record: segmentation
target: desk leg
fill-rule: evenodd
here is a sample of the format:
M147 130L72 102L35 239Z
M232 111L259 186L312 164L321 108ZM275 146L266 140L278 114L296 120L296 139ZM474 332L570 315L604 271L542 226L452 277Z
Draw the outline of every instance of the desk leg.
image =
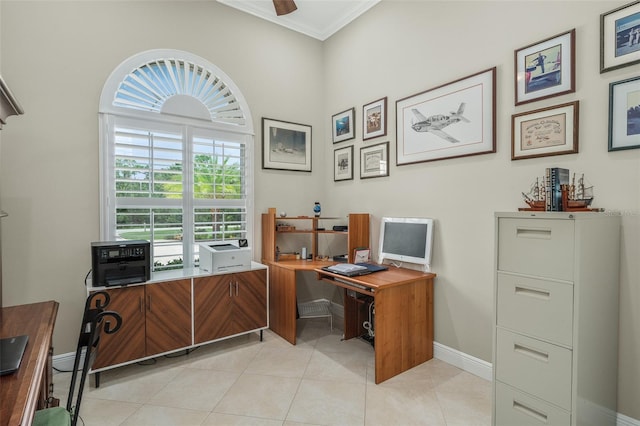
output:
M375 345L375 383L377 384L426 361L433 357L433 279L424 279L376 292Z
M286 269L274 264L269 264L269 328L286 340L295 345L297 332L296 325L297 296L296 289L296 274L295 270Z

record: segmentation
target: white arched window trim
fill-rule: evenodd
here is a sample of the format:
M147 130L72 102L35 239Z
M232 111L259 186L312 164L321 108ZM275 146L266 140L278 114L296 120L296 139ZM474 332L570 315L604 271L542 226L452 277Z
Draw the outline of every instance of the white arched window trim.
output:
M213 201L218 208L233 207L242 204L245 214L246 235L253 247L254 224L253 211L253 179L254 133L252 116L242 93L229 76L212 63L191 53L177 50L157 49L137 54L125 60L111 74L104 85L99 104L101 229L101 240L115 239L117 201L115 195L115 128L119 125L150 127L162 131L168 130L181 134L185 141L191 141L194 137L214 138L219 137L242 144L244 148L242 162L244 177L244 197L241 201L218 199ZM193 179L189 174L192 169L191 164L184 164L184 196L192 199L182 205L192 209L211 204L193 197L192 187ZM187 239L184 246L183 258L185 267L190 267L197 241ZM194 226L193 214L185 210L183 214L183 226L187 229ZM158 73L164 72L167 82L162 86L162 78L152 75L148 64L152 64ZM132 203L138 206L153 205L153 199L140 198ZM185 159L192 158L192 148L186 148ZM166 200L168 205L180 203L176 200ZM116 96L124 94L129 97L124 101ZM179 73L188 67L192 72Z

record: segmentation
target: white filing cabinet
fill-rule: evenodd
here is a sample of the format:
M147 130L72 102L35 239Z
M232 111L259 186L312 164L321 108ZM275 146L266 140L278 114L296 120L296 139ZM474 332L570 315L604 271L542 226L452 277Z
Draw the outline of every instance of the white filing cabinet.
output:
M496 214L496 258L493 375L493 425L616 425L617 385L620 216L607 213L576 212L513 212Z

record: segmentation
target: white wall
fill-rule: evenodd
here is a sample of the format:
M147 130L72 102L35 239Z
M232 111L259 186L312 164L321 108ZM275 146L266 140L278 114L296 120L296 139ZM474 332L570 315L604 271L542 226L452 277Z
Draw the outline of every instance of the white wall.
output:
M390 177L333 183L328 179L331 205L339 206L341 212L366 211L373 213L373 247L377 248L379 219L385 215L433 217L437 219L432 269L438 274L435 285L435 341L491 362L494 249L494 212L514 210L525 205L520 194L548 167L557 166L584 173L595 186L595 206L623 212L623 243L620 321L619 411L640 419L640 409L636 407L640 391L640 323L637 312L640 308L639 234L640 214L640 150L607 153L609 83L638 75L639 65L603 74L599 74L599 15L626 2L498 1L448 2L385 0L325 43L326 117L355 105L357 122L361 126L362 105L387 95L389 103L387 136L363 142L360 126L355 140L326 147L326 158L331 159L333 150L353 143L358 160L360 148L390 140ZM395 101L487 69L497 65L497 153L396 167ZM514 107L514 50L567 31L576 28L576 93ZM511 161L511 114L580 100L580 127L579 154ZM333 165L329 160L325 165L327 176L333 174ZM355 175L359 177L359 163L356 159Z
M109 73L127 57L145 50L159 48L183 49L212 61L234 80L250 105L256 132L255 246L259 248L259 214L274 206L292 215L309 214L313 201L320 200L327 216L369 211L373 216L373 247L377 241L377 228L381 215L431 216L438 219L433 267L436 272L436 341L490 362L494 236L493 212L523 206L520 194L544 168L553 165L583 172L596 187L596 205L625 213L621 273L619 412L640 420L640 390L640 288L640 243L640 150L607 153L608 83L638 74L638 65L599 75L599 14L621 5L622 1L578 2L444 2L385 0L324 43L303 36L211 1L42 1L0 0L0 44L1 72L26 111L24 116L13 117L3 131L0 173L0 205L12 215L3 221L4 305L55 299L61 302L55 333L56 353L72 352L85 291L82 280L90 268L89 243L99 238L97 109L100 91ZM395 100L497 65L497 153L399 167L395 167ZM577 93L515 108L513 96L513 50L575 27L577 35ZM510 157L510 117L514 113L580 99L580 154L511 162ZM313 173L260 170L260 120L262 116L313 125ZM359 126L356 140L333 145L330 136L330 116L355 105L358 124L362 113L362 105L386 95L389 101L388 136L363 143ZM387 140L391 142L390 177L360 180L357 163L354 181L333 183L333 149L354 143L357 160L360 147Z
M2 12L1 53L4 75L25 111L25 115L12 119L2 132L3 139L0 183L2 208L11 214L3 222L4 306L53 299L61 302L54 337L56 354L71 352L75 348L78 324L86 295L83 279L90 269L90 242L99 240L98 106L100 93L109 74L123 61L134 54L151 49L169 48L189 51L214 63L233 79L250 106L256 132L255 189L256 232L259 236L260 213L273 204L293 211L301 205L310 206L323 188L323 150L313 151L313 173L261 171L261 117L267 117L312 125L315 137L322 140L323 106L322 44L318 41L240 12L213 1L144 2L82 1L4 1L0 3ZM261 241L256 237L252 243L259 248Z

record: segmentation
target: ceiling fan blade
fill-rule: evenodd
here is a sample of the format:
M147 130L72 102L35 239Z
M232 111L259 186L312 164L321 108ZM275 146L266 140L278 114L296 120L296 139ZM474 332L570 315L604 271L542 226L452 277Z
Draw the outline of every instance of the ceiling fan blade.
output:
M286 15L298 9L294 1L294 0L273 0L273 2L277 16Z

